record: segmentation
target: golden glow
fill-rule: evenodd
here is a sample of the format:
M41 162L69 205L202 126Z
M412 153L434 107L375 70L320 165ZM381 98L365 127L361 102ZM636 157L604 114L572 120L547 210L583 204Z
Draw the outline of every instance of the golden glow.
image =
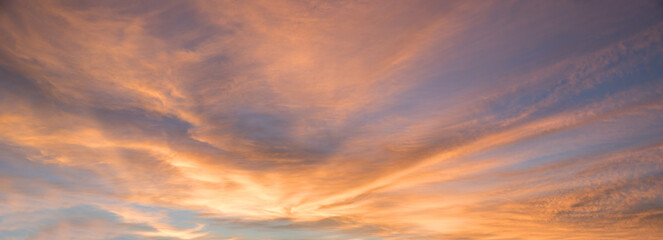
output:
M614 4L564 2L546 9L527 3L468 1L399 1L379 2L237 1L135 2L131 3L83 1L9 1L0 5L0 167L7 169L0 172L0 239L109 239L117 237L199 239L652 239L663 236L662 132L663 90L661 67L663 24L649 2L639 2L622 11ZM570 44L561 35L578 43Z

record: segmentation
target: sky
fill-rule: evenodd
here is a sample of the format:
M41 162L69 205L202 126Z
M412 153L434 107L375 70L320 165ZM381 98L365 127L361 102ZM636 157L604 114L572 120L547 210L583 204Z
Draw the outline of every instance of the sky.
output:
M382 0L292 1L270 0L224 1L113 0L19 1L0 1L0 239L228 240L571 239L663 239L663 2L642 0L510 1Z

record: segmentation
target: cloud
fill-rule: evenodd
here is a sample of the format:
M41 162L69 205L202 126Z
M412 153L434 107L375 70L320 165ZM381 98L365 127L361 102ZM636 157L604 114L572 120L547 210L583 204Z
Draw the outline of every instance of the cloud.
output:
M0 4L0 202L1 238L208 239L500 239L656 238L661 235L661 172L662 64L663 42L660 3L645 1L625 5L618 2L496 3L487 2L389 1L378 4L359 1L319 2L297 1L189 1L125 2L107 1L10 1Z

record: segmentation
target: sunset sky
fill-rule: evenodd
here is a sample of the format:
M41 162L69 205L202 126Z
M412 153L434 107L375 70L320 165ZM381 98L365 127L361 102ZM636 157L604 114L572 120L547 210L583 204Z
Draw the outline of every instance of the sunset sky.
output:
M111 0L1 1L0 6L0 239L231 240L578 239L663 239L663 2L638 0L517 1L373 0L308 1L252 0L220 1Z

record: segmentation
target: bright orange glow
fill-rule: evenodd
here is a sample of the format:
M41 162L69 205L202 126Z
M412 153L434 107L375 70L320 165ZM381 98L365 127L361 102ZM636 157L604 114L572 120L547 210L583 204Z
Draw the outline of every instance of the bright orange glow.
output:
M663 239L663 67L663 17L660 1L579 1L547 2L427 1L119 1L2 1L0 10L0 239L505 239Z

